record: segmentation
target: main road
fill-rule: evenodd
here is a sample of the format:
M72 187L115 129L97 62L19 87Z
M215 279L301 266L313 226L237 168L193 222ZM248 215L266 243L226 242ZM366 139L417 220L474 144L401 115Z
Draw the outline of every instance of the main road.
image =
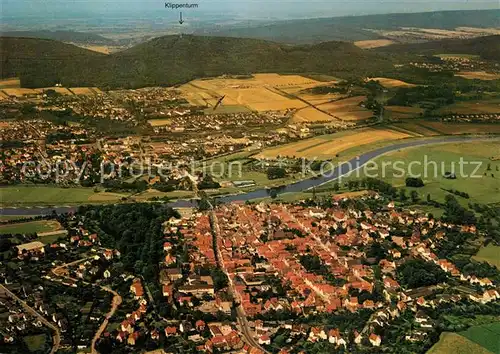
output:
M263 353L269 353L258 342L255 338L253 332L250 328L245 311L241 303L241 299L238 293L234 288L234 285L232 279L225 266L223 257L218 246L218 239L220 236L220 229L218 219L214 211L213 205L209 202L210 207L209 214L211 229L213 237L213 246L218 268L222 270L227 277L229 282L228 290L234 301L237 320L240 327L245 342L251 346L259 350Z
M61 338L61 334L59 328L51 323L40 314L36 310L31 307L24 301L18 297L8 289L4 285L0 284L0 291L4 292L9 296L21 304L24 309L29 313L36 317L47 327L54 331L53 341L53 345L50 354L56 353L60 346Z
M407 141L387 146L361 154L357 157L350 160L337 167L320 177L307 179L286 185L279 189L279 193L296 193L310 189L338 179L349 174L365 165L372 160L387 153L413 147L452 143L460 143L488 141L500 141L499 137L473 136L445 136L433 138ZM45 215L56 211L57 213L74 212L77 208L72 206L52 207L41 206L32 208L23 207L15 208L1 208L0 215ZM262 188L246 193L222 196L218 198L218 202L227 203L238 201L246 201L255 199L264 198L269 196L269 189ZM178 200L168 204L173 207L193 207L197 206L197 200Z

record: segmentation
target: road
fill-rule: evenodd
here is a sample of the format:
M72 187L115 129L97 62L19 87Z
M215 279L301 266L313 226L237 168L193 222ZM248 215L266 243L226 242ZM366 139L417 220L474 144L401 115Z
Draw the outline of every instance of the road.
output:
M225 267L223 258L219 248L218 247L218 239L220 236L220 229L217 216L211 203L209 201L210 207L209 215L211 227L214 240L214 251L218 267L224 272L229 280L229 294L235 299L237 320L243 335L244 341L251 346L258 349L264 353L270 353L261 346L255 338L253 332L250 328L243 306L241 304L241 300L238 293L235 291L233 281Z
M0 290L2 290L8 295L15 300L21 304L25 310L31 314L36 317L47 327L48 327L54 331L53 341L53 345L50 353L52 354L57 352L60 346L61 338L61 334L59 328L55 326L47 320L35 310L29 306L26 302L21 299L0 283Z
M303 180L289 184L280 189L279 193L295 193L304 191L338 179L348 174L365 165L372 160L387 153L413 147L452 143L491 141L496 141L500 140L498 137L458 136L443 136L441 137L413 140L383 147L372 151L367 152L337 167L330 173L324 176ZM52 207L42 206L37 207L13 207L2 208L0 214L3 215L45 215L50 214L54 211L60 213L75 212L77 207L71 206L56 206ZM237 201L243 202L256 199L269 197L269 190L265 188L261 188L247 193L222 196L218 198L218 202L223 203L229 203ZM197 200L178 200L167 204L173 208L188 207L197 207Z
M113 296L111 309L106 315L104 320L96 332L92 340L91 345L91 354L98 354L95 346L98 340L109 324L109 320L114 314L123 300L121 296L115 291L108 287L103 286L99 286L101 290L111 293ZM77 264L82 263L88 260L93 259L93 257L88 257L79 260L56 267L52 269L52 273L57 276L65 278L74 281L81 281L81 280L64 275L62 271L63 269ZM88 285L92 286L96 286L95 284L91 284L87 282L82 281L82 283Z

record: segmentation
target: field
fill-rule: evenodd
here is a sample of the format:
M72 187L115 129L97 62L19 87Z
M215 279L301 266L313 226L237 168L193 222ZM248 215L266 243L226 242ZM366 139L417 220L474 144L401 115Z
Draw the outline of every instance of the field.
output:
M445 60L448 59L478 59L479 57L479 55L467 54L438 54L434 56L436 56L440 58Z
M21 87L20 80L19 78L8 78L0 80L0 89L11 88L19 88Z
M495 80L500 79L500 74L496 73L488 73L484 71L477 71L473 72L460 72L454 76L457 76L462 77L468 79L491 80Z
M52 90L62 95L91 95L102 94L103 92L96 87L76 87L72 88L58 87L48 87L33 89L24 88L20 88L19 79L8 79L6 80L0 80L0 98L6 98L10 96L18 97L22 97L28 95L35 95L42 94L48 90Z
M500 246L496 246L490 243L487 247L482 247L479 251L473 258L474 259L481 262L486 262L490 264L495 266L500 269Z
M451 105L442 107L436 111L439 114L481 114L496 113L500 113L500 99L494 99L490 100L472 101L458 102Z
M172 119L150 119L152 120L148 120L149 125L150 125L153 127L157 127L171 125L172 123Z
M46 336L43 334L38 334L40 335L36 335L24 336L23 340L27 347L30 352L36 352L42 350L46 342Z
M308 122L306 123L317 122L331 122L337 120L333 117L313 107L307 107L299 110L295 113L290 121L292 123L301 123Z
M392 88L409 87L413 87L416 85L408 83L407 83L403 81L395 79L385 78L381 77L378 77L374 78L370 78L370 80L378 81L381 85L387 88Z
M61 225L57 221L49 220L40 220L38 221L32 221L21 223L17 223L4 225L0 225L0 234L17 234L40 233L56 231L61 229Z
M434 121L418 120L413 120L411 121L393 123L393 126L397 128L402 128L410 132L414 132L418 135L428 136L443 135L481 134L500 134L500 124L466 123L447 123Z
M396 106L385 106L384 109L384 115L389 119L406 119L419 117L423 114L424 110L418 107Z
M261 74L256 74L252 76L240 78L224 77L209 79L201 79L192 81L180 87L183 97L193 105L213 107L222 96L226 96L222 103L222 107L229 106L234 106L241 109L241 106L253 111L262 111L296 109L306 107L306 103L287 95L289 93L296 93L312 87L318 86L322 83L313 79L295 75Z
M365 120L370 118L373 116L373 112L359 105L367 98L364 96L357 96L332 102L324 104L318 106L321 110L325 111L341 120L348 121L352 121Z
M434 345L426 354L492 354L490 352L479 345L456 333L450 333L446 332L441 334L439 342Z
M364 129L349 131L328 135L315 137L297 142L267 149L258 154L256 158L276 158L279 156L294 156L298 158L302 157L307 158L330 159L334 157L341 152L356 147L366 145L381 141L388 141L402 139L410 137L410 135L388 129L382 129L364 128Z
M380 39L382 40L369 40L357 41L353 43L360 48L365 49L369 49L387 46L395 43L394 41L385 39Z
M92 188L74 188L44 187L31 187L17 186L15 187L6 187L1 189L1 193L2 197L1 202L1 206L12 205L21 205L26 206L44 204L62 205L69 204L82 204L92 202L115 202L125 195L112 193L95 193Z
M473 342L485 348L493 353L500 353L500 321L495 323L478 326L475 326L470 328L466 331L459 333L463 336Z
M343 180L371 177L382 179L395 186L403 187L407 176L421 177L426 185L421 188L407 188L409 196L410 190L416 190L423 200L429 193L433 200L443 202L448 192L442 189L452 189L467 192L472 200L479 203L495 203L500 202L500 176L492 177L490 172L485 175L490 162L492 171L496 171L497 166L500 170L500 162L495 163L490 160L493 151L498 150L498 141L494 142L445 143L437 145L409 148L389 153L375 159L370 168L362 168L354 172L349 176L345 176ZM442 175L454 169L457 176L456 180L445 179ZM460 172L460 159L467 163L463 165L463 176ZM457 197L457 199L467 206L468 199ZM478 163L480 167L476 170ZM333 184L329 183L325 187Z

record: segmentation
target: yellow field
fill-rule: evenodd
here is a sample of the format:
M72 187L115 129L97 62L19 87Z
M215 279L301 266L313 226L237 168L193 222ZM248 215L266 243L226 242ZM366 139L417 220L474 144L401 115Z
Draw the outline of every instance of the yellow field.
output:
M416 85L408 83L405 82L400 80L387 78L379 77L375 77L377 78L369 78L368 80L378 81L381 85L387 88L393 88L408 87L412 87L416 86Z
M43 93L43 92L48 90L52 90L62 95L72 95L74 94L67 89L68 88L58 87L49 87L45 88L33 89L38 93Z
M484 71L476 71L474 72L460 72L454 76L459 76L468 79L493 80L495 80L500 79L500 74L498 73L488 73Z
M491 100L487 101L472 101L458 102L454 104L447 106L441 108L437 110L437 114L479 114L496 113L500 113L500 100Z
M172 119L151 119L153 120L148 120L148 122L152 127L156 127L169 125L172 123Z
M9 88L21 88L20 79L16 78L5 78L7 79L0 80L0 89Z
M374 115L372 111L360 106L360 105L366 98L366 96L357 96L346 99L339 100L334 102L323 104L319 106L321 109L342 120L348 121L352 121L365 120L370 118Z
M339 94L335 94L332 93L328 94L317 95L313 94L301 94L297 96L301 99L304 100L313 105L318 105L322 104L341 99L343 96Z
M419 117L424 111L424 109L417 107L395 106L386 106L384 109L386 116L391 119L401 119Z
M300 123L321 122L329 122L336 119L331 116L320 111L313 107L307 107L296 112L292 118L290 122L293 123Z
M365 49L370 49L374 48L387 46L395 43L394 41L385 39L380 39L382 40L368 40L358 41L354 42L355 45L360 48Z
M242 105L254 111L261 111L295 109L306 107L306 103L286 96L287 93L297 93L306 89L320 85L324 83L297 75L260 74L256 74L249 78L240 79L223 77L211 79L201 79L192 81L180 87L183 97L187 99L193 105L213 107L220 97L225 96L223 105Z
M95 94L94 90L97 88L83 87L73 87L69 89L75 94L78 95L95 95Z
M25 95L32 95L32 94L36 95L37 93L35 90L23 88L7 88L2 90L6 95L10 96L21 97Z
M411 135L388 129L381 129L365 128L358 130L345 132L329 135L316 137L293 143L267 149L258 154L255 158L266 158L273 159L282 156L291 156L309 158L328 159L343 151L359 146L365 145L380 141L397 140L411 137Z

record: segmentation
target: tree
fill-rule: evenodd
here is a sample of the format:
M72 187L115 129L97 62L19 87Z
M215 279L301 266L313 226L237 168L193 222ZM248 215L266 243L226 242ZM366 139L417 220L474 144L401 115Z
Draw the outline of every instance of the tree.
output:
M427 194L427 202L431 202L432 201L431 194Z
M415 191L413 190L412 192L411 190L410 197L413 203L416 203L419 199L419 194Z
M422 179L421 178L417 178L409 177L407 179L406 177L405 183L407 187L412 187L419 188L424 186L424 183Z
M283 178L287 176L286 170L284 168L278 167L269 167L267 171L267 176L269 180L278 179Z
M403 188L399 190L399 198L401 202L403 202L407 200L406 192L407 191Z

